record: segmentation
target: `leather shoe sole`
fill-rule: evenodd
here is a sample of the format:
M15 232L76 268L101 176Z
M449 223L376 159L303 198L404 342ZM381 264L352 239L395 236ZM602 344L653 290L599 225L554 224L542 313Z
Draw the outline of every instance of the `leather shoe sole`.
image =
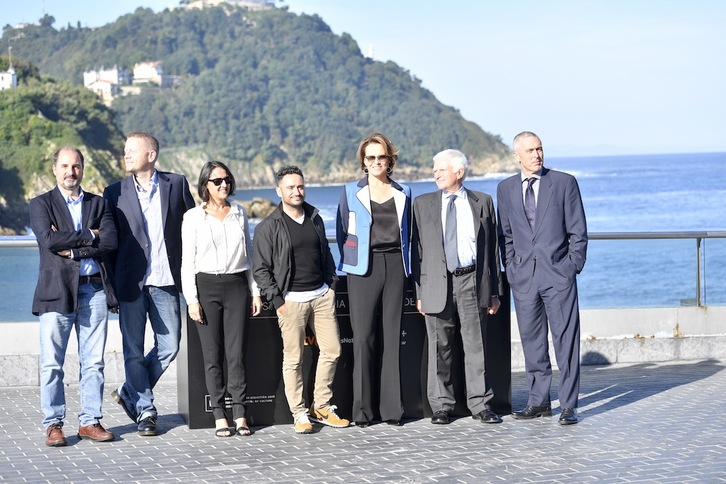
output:
M118 392L118 390L112 390L111 395L115 402L121 406L128 417L135 423L137 422L137 418L135 416L128 407L125 401Z
M539 407L527 405L522 411L512 413L513 419L530 419L544 417L548 417L552 415L551 408L550 406L543 406Z
M148 417L141 420L138 425L137 429L140 436L157 436L158 434L157 428L155 420L151 417Z

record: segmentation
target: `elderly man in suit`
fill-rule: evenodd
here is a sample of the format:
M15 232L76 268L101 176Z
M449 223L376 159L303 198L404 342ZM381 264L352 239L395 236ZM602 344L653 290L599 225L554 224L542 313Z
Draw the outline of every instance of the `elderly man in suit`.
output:
M559 397L562 410L558 423L565 425L576 424L580 371L580 325L576 277L584 266L588 241L585 214L577 182L574 176L545 168L541 139L532 132L525 131L515 136L513 144L514 155L521 167L521 173L504 180L498 185L497 197L502 257L513 296L523 349L529 392L528 402L524 409L513 413L514 419L529 419L551 415L550 390L552 371L548 350L548 320L560 374Z
M146 132L134 132L127 136L124 151L126 170L132 175L106 188L103 196L111 202L118 235L118 247L115 257L115 286L120 305L120 327L122 335L126 381L111 395L137 425L141 436L157 436L157 412L153 402L153 388L178 353L181 334L180 303L179 293L181 289L181 227L184 213L195 205L186 178L181 175L156 170L159 148L158 140ZM144 341L147 316L154 334L155 345L145 356Z
M71 331L75 328L79 348L81 409L79 416L78 438L99 441L112 441L116 437L101 426L104 379L104 352L107 334L107 313L117 305L104 256L115 250L117 242L116 231L109 206L102 197L81 190L85 158L76 147L64 146L54 153L53 172L57 181L56 187L30 201L30 225L36 237L39 249L39 276L33 300L32 313L40 318L40 375L41 403L44 419L46 445L55 447L68 445L62 429L66 410L63 366Z
M468 159L458 150L445 150L434 156L434 178L439 191L418 196L414 202L414 217L412 266L417 298L417 308L425 317L428 339L428 399L433 412L432 424L448 424L455 405L455 398L452 383L452 344L458 330L463 342L467 404L474 418L484 423L501 423L501 419L491 408L488 402L493 398L493 392L486 379L485 356L486 314L495 314L500 306L498 295L502 293L495 214L492 199L489 195L465 189L462 185L468 169Z

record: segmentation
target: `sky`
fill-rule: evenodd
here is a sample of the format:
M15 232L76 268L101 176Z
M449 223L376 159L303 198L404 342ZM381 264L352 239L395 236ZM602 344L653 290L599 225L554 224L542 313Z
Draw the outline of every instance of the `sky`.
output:
M514 135L523 130L535 131L541 138L548 156L588 156L661 153L726 152L726 2L713 0L487 0L289 0L276 2L296 13L318 14L336 34L350 33L364 54L372 49L374 60L392 61L411 73L444 104L457 108L464 117L510 144ZM143 5L158 12L179 2L174 0L1 0L0 25L35 22L45 13L54 16L56 29L68 25L101 26Z

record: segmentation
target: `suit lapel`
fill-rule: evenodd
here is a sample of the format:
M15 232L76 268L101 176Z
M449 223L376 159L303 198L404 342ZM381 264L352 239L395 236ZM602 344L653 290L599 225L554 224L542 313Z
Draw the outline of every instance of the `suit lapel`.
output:
M482 213L483 209L483 205L480 199L472 192L465 188L467 195L467 199L471 208L475 223L475 225L481 225L483 218Z
M160 201L162 213L162 219L163 227L166 227L166 223L169 210L169 202L170 198L171 184L168 178L162 173L157 171L158 175L158 180L159 186L158 186L160 197Z
M140 204L136 190L135 184L132 174L129 177L122 181L120 194L118 204L127 215L132 214L134 224L129 221L129 222L132 227L135 225L138 230L144 231L144 226L143 217Z
M552 185L551 180L547 175L548 171L545 167L542 172L538 194L536 211L535 234L541 226L545 214L552 197Z
M66 199L57 186L52 193L51 200L53 207L53 211L55 216L56 228L60 230L76 230L69 210L66 203Z

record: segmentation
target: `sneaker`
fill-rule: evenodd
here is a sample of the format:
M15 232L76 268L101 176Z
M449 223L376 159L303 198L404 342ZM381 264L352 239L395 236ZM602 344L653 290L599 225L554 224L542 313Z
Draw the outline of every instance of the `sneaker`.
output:
M332 405L324 407L317 407L311 406L310 413L310 420L329 426L339 428L344 428L349 426L350 424L349 420L341 418L334 412L338 406Z
M295 417L294 425L294 429L296 433L304 434L308 434L313 433L313 427L311 423L307 413L304 412Z

